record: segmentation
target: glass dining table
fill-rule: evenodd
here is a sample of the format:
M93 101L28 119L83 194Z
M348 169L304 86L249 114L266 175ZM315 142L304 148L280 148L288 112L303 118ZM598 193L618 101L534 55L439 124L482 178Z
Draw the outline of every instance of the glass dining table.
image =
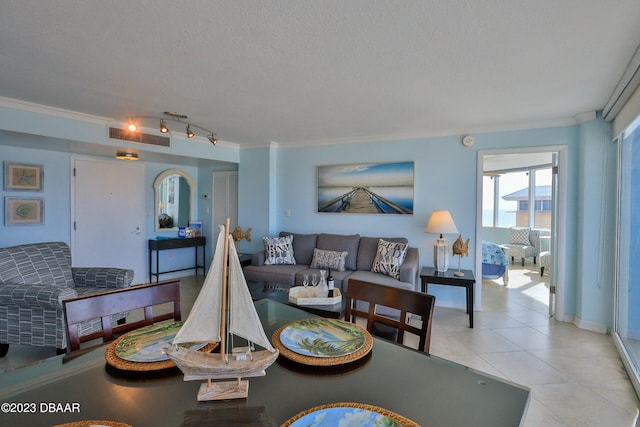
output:
M316 406L341 402L353 402L386 409L409 419L422 426L517 426L522 424L530 398L529 389L440 358L420 352L374 337L372 352L359 361L337 367L317 367L298 364L280 356L263 377L251 378L248 398L239 400L198 402L196 397L201 381L184 381L181 373L176 368L159 372L122 372L105 364L104 346L62 365L62 356L56 356L34 365L0 374L0 424L4 426L46 426L92 419L116 421L138 427L155 426L252 425L277 426L299 413ZM268 337L281 326L313 315L293 307L268 299L254 302Z

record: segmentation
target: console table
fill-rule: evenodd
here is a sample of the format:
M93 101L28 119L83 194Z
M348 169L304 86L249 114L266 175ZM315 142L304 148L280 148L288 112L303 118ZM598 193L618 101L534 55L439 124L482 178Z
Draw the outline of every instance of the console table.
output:
M471 270L460 270L465 276L455 276L454 273L458 270L449 269L445 272L437 272L434 267L423 267L421 270L420 275L422 287L422 292L428 293L428 283L434 284L454 286L464 287L466 290L466 309L469 316L470 328L473 328L473 313L475 276Z
M195 269L196 276L200 267L205 275L206 271L206 237L196 237L194 238L180 238L158 239L151 239L148 241L149 253L149 281L153 283L153 275L156 279L156 283L159 282L159 276L162 274L180 271ZM184 248L195 247L195 256L193 266L172 270L160 271L159 251ZM198 248L202 246L202 265L198 265ZM153 264L152 259L152 255L155 250L156 267L154 273L152 269Z

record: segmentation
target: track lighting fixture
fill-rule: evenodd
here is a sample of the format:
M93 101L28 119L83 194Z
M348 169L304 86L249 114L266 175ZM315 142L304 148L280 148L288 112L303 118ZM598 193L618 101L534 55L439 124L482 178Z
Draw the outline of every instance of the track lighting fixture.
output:
M150 120L155 119L160 120L160 125L159 129L161 133L168 133L171 132L166 122L171 121L186 124L186 129L185 131L186 137L190 139L195 137L197 133L193 130L199 130L203 132L208 140L214 145L216 145L218 141L216 135L213 131L188 121L188 116L180 113L164 111L165 117L159 116L127 116L127 129L131 132L137 132L139 129L139 122L146 120Z

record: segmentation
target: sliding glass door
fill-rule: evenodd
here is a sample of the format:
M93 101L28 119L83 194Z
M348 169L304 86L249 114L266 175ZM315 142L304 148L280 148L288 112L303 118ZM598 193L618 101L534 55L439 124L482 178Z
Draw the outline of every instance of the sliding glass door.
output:
M637 393L640 394L640 245L640 135L640 116L624 133L619 140L618 157L618 226L617 269L615 305L615 326L614 335L616 344L621 354Z

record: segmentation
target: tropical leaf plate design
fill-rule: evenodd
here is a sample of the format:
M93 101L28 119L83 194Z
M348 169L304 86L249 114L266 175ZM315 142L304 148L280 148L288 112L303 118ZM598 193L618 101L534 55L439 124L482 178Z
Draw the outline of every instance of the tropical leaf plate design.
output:
M312 318L294 322L282 330L279 338L283 345L288 349L296 353L313 357L340 357L356 352L365 344L365 336L362 329L351 323L340 320L320 318Z
M115 352L118 357L124 360L135 362L154 362L168 360L165 350L170 344L170 342L175 336L183 323L183 321L175 322L160 323L141 328L135 331L129 333L120 341L116 347ZM205 347L206 343L188 343L180 345L195 350Z
M388 410L370 405L344 402L340 403L324 405L312 408L297 415L285 422L282 426L291 427L318 427L331 426L360 427L420 427L416 423L400 415Z

